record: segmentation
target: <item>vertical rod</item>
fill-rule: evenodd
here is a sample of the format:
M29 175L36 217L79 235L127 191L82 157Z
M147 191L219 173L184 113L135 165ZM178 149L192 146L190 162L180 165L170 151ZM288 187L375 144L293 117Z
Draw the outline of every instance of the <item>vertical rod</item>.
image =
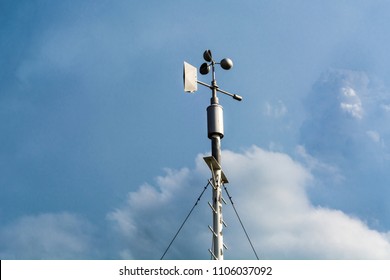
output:
M212 248L214 256L217 260L224 260L223 251L223 236L222 232L223 228L222 205L222 193L221 170L213 170L215 179L214 184L214 188L212 188L212 197L213 205L215 212L213 210L213 230L215 234L213 234L213 248ZM218 134L214 134L210 136L211 140L211 144L212 156L216 159L219 164L221 164L221 136ZM215 78L214 65L214 61L212 64L212 73L213 77L212 84L212 97L210 101L212 107L214 105L219 105L217 95L217 86ZM215 123L213 127L218 127ZM216 121L215 117L213 121Z
M216 135L213 135L211 140L211 144L212 156L216 159L219 164L221 164L221 143L220 136Z

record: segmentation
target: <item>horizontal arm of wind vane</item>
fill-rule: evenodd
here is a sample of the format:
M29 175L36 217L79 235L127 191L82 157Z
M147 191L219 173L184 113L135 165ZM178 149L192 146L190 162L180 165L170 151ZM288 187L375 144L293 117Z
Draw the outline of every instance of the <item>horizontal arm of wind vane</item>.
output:
M241 101L243 100L242 96L235 94L233 94L213 86L197 80L197 83L210 88L211 89L215 88L217 91L227 95L231 97L236 100Z

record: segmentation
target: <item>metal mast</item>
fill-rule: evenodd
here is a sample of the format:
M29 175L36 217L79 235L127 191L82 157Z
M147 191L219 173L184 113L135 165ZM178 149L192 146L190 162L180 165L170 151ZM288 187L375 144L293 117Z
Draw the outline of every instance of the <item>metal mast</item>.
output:
M208 228L212 231L212 248L208 250L214 260L224 260L224 248L226 248L223 242L223 227L226 225L223 219L222 210L222 205L224 201L222 194L222 184L229 183L221 167L221 140L224 136L223 117L223 107L219 104L219 100L217 96L217 91L232 97L236 100L241 101L243 97L219 89L215 77L215 65L220 64L223 69L228 70L233 67L233 62L227 58L222 59L219 63L215 62L213 58L210 50L206 50L203 55L206 62L201 65L200 70L200 74L205 75L209 73L211 66L212 78L211 86L202 82L197 80L196 71L195 67L185 62L184 65L184 81L185 91L190 92L196 92L198 83L211 89L212 93L210 104L207 108L208 138L211 140L211 156L203 158L211 170L212 178L212 204L209 203L213 213L213 226Z

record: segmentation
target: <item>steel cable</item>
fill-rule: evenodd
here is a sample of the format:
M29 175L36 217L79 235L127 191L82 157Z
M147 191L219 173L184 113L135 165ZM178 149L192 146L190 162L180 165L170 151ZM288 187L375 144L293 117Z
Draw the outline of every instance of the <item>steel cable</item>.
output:
M178 235L188 219L192 213L194 209L197 205L204 193L210 184L210 181L208 181L207 185L206 185L196 201L192 208L189 212L185 219L178 230L173 238L164 252L160 260L162 260L168 251Z
M229 193L225 185L223 183L223 186L230 201L238 219L241 225L252 249L257 259L258 261L259 259L259 258L254 247L248 234L240 217L233 202L232 198Z

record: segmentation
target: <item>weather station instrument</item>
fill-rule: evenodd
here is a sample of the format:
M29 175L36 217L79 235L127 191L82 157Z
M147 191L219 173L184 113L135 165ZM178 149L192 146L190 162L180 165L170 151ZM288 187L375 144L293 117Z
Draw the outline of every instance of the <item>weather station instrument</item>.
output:
M184 92L193 93L198 90L198 84L210 88L212 92L212 96L210 100L210 104L207 108L207 117L208 137L211 141L211 156L203 157L211 171L212 201L209 205L213 214L213 226L209 228L213 236L212 247L209 251L214 260L224 260L224 249L227 248L223 242L223 228L226 224L223 219L222 212L222 207L224 200L222 196L222 185L229 182L223 171L221 165L221 140L224 136L223 113L223 107L219 104L219 100L217 96L217 92L227 95L238 101L242 101L242 97L236 94L233 94L219 88L216 81L215 74L215 66L219 64L223 70L228 70L233 67L233 63L231 59L225 58L218 62L215 61L210 50L206 50L203 55L205 61L200 67L199 71L201 75L206 75L211 72L212 78L211 85L197 80L197 68L184 61L184 69L183 73L184 85Z
M211 177L198 198L181 225L160 259L163 260L166 254L203 195L209 185L212 185L212 203L208 203L212 212L213 223L209 228L212 234L212 245L209 251L211 259L216 260L224 260L224 250L227 248L223 241L223 228L227 226L223 219L222 212L222 205L226 203L222 195L222 189L224 189L234 210L255 255L257 259L259 259L255 249L244 226L231 197L225 185L229 182L221 167L221 140L224 136L223 115L223 108L219 103L217 92L227 95L238 101L242 100L241 96L226 91L219 88L215 78L215 71L216 65L220 65L224 70L228 70L233 67L233 63L231 59L225 58L218 62L215 61L210 50L207 50L202 54L205 61L200 67L198 72L202 75L208 75L211 71L212 77L211 85L197 79L198 68L184 61L183 77L184 87L184 91L188 93L195 93L198 89L198 84L210 88L212 93L210 104L207 108L207 117L208 137L211 141L211 156L203 157L211 172Z

